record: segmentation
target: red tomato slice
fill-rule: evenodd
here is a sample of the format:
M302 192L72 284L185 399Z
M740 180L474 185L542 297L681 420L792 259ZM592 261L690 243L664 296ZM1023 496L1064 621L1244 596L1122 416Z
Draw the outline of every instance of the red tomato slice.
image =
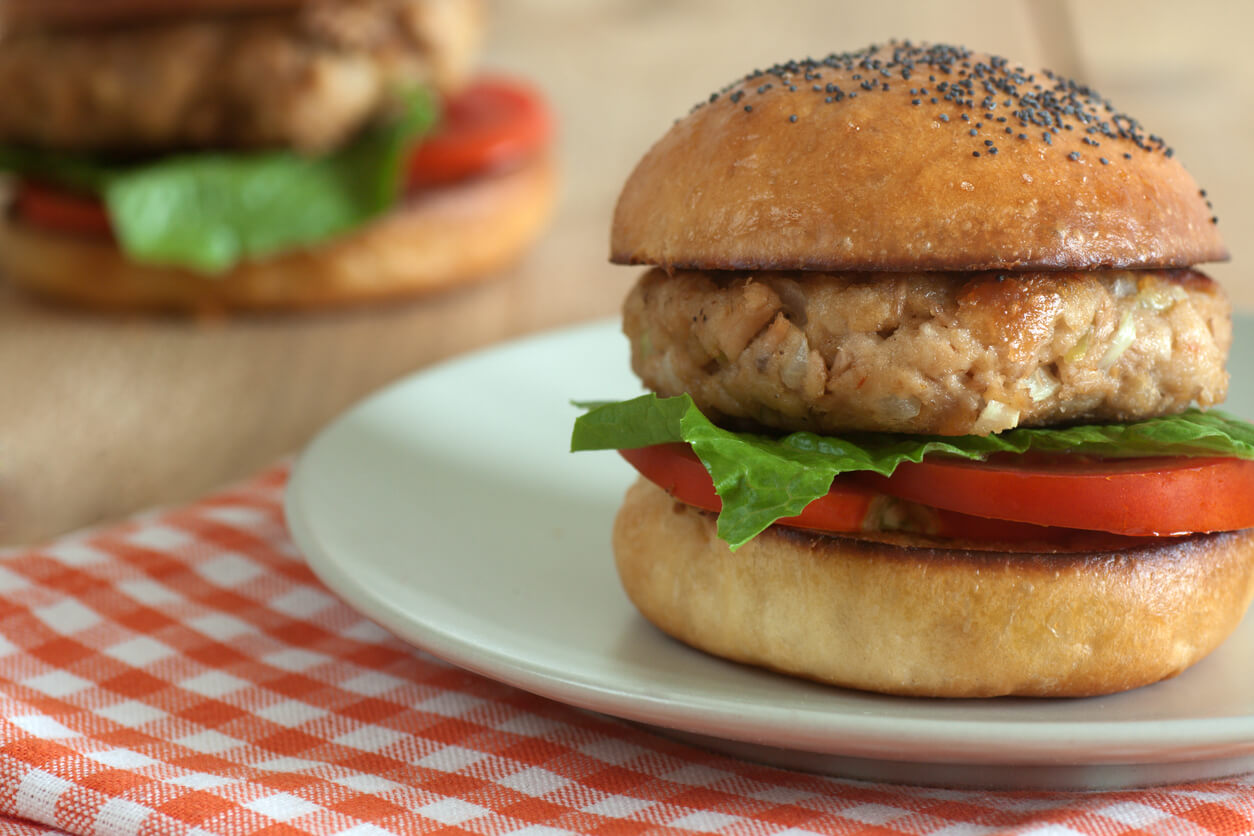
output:
M711 477L688 444L674 443L619 451L640 473L685 504L715 512L721 510L721 501L715 492ZM854 532L861 531L876 492L860 484L837 482L827 495L814 501L797 516L779 520L776 524L835 532Z
M94 196L77 193L60 187L23 180L18 182L15 192L15 210L19 217L33 225L77 234L94 235L111 235L111 227L106 210L102 202Z
M548 145L552 134L552 119L542 97L531 87L516 81L493 77L477 80L458 95L446 102L441 122L416 149L409 162L407 184L410 188L447 184L485 171L519 162L535 155Z
M1127 546L1127 540L1087 531L1042 526L1004 520L983 518L934 508L929 514L929 529L934 535L951 539L994 541L1002 543L1022 542L1085 550ZM715 512L721 510L721 502L714 489L711 477L687 444L664 444L645 448L620 450L620 454L644 476L685 504ZM777 525L836 533L855 533L867 530L868 516L875 500L884 498L880 492L869 488L857 478L846 475L836 478L828 494L815 500L797 516L778 520Z
M1027 461L978 463L941 459L900 465L891 478L859 473L858 478L870 487L893 496L970 515L1049 526L1063 526L1135 536L1157 536L1240 529L1254 526L1254 461L1229 458L1192 458L1172 457L1108 460L1058 456Z

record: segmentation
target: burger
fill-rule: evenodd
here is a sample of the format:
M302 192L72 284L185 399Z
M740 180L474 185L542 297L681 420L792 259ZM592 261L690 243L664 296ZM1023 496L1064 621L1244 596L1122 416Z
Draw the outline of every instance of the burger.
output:
M556 188L548 152L552 123L542 98L528 84L502 77L471 77L482 22L475 0L206 0L171 4L152 0L7 0L0 8L0 170L12 176L11 200L0 220L0 273L13 283L58 300L106 308L191 310L308 308L374 301L446 288L492 274L518 257L547 221Z
M757 70L702 102L658 141L631 173L614 212L611 251L615 263L648 265L623 306L632 366L651 393L618 403L587 403L573 434L573 449L617 449L641 474L617 514L612 539L619 576L635 607L667 634L714 655L825 683L889 694L940 697L1087 696L1127 690L1173 676L1207 655L1238 625L1254 588L1254 426L1211 409L1226 396L1231 311L1223 291L1194 265L1227 258L1208 199L1163 141L1082 83L956 46L896 42Z

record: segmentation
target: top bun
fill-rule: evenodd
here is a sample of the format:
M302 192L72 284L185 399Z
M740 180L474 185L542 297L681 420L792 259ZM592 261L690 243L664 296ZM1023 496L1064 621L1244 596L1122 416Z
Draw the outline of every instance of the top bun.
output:
M715 270L762 269L848 271L1153 268L1181 267L1228 258L1204 193L1163 142L1089 88L1046 71L1032 72L998 57L949 46L903 42L758 70L699 105L648 152L629 178L615 210L610 251L613 262Z

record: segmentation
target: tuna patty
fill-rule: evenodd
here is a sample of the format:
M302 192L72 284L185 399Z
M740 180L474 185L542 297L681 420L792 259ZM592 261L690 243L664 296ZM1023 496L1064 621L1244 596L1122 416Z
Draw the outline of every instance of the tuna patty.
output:
M624 329L631 341L633 368L648 387L667 397L688 392L706 415L729 426L827 433L856 430L946 434L985 434L1015 427L1080 422L1126 421L1180 411L1194 402L1205 408L1222 400L1228 387L1225 361L1231 338L1230 304L1217 284L1193 270L1032 273L962 273L872 274L676 272L673 276L655 268L642 277L624 304Z
M470 0L316 0L288 13L197 18L101 30L23 31L7 34L0 43L0 141L76 150L162 151L171 149L291 146L312 153L340 144L371 119L395 106L397 92L420 83L442 89L460 81L470 63L479 35L478 4Z

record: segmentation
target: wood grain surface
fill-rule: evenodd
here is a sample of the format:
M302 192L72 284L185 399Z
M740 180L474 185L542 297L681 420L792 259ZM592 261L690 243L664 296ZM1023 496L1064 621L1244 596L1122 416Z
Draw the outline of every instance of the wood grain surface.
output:
M1254 168L1247 155L1254 128L1254 64L1244 52L1254 5L1222 2L933 2L839 3L821 0L769 4L744 0L503 0L493 6L484 65L526 75L547 91L559 115L563 195L551 230L521 264L489 283L416 302L332 313L202 320L104 316L46 306L0 286L0 543L29 542L154 505L184 501L295 452L345 407L389 381L451 355L531 331L613 314L637 271L606 264L609 215L622 179L652 141L707 93L753 68L784 59L848 49L897 36L962 43L1079 76L1169 141L1212 196L1233 255L1232 262L1211 268L1239 306L1254 310ZM501 423L508 427L509 404L502 404Z

